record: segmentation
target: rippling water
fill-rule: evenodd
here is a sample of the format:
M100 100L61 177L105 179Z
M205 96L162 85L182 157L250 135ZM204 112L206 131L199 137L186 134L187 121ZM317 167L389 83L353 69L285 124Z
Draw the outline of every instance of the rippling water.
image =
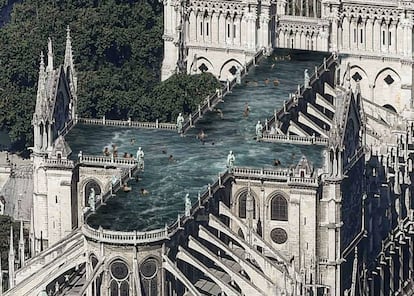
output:
M161 227L172 222L180 214L184 213L184 197L188 192L193 202L197 199L197 193L206 190L207 184L215 181L219 172L224 172L228 151L233 150L236 157L235 165L270 168L275 158L279 159L284 167L297 163L302 155L306 155L316 167L321 165L321 147L286 144L258 143L254 140L256 122L272 115L274 108L279 109L287 98L289 92L295 91L298 83L302 83L304 69L308 68L311 72L315 65L319 65L322 60L321 55L308 55L289 61L274 61L274 56L267 58L243 80L242 85L236 87L217 107L221 109L224 115L222 119L217 113L210 113L197 123L197 127L187 133L185 137L181 137L175 132L105 127L84 126L80 125L74 128L66 138L76 156L80 149L85 154L101 155L104 146L115 143L121 156L125 152L135 154L139 145L145 151L145 170L139 183L133 180L128 183L132 186L132 191L128 193L120 192L94 215L89 218L88 223L94 227L99 226L116 230L147 230ZM195 137L202 128L207 135L204 145ZM247 101L252 111L248 117L243 117L244 106ZM138 193L141 187L151 192L146 196L142 196ZM276 78L281 83L276 88L272 82ZM169 155L173 155L175 162L171 164L168 159ZM135 144L131 144L131 138L137 139ZM267 84L264 82L267 77L271 82Z

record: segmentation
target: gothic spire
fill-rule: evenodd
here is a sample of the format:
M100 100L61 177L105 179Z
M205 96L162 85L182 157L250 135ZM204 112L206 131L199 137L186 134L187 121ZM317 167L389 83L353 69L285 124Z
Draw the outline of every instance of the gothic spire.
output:
M52 41L50 37L48 39L48 57L47 72L49 72L53 71L53 54Z
M71 41L70 30L69 26L67 26L67 31L66 44L64 62L64 70L66 75L68 75L68 70L70 70L71 77L68 78L70 78L72 83L73 83L74 91L76 92L77 81L75 71L74 63L73 58L73 54Z
M64 62L64 66L66 72L67 68L67 67L71 67L73 66L72 53L72 47L71 42L70 29L68 25L66 31L67 31L66 42L65 55Z
M13 225L11 225L10 232L10 236L9 255L8 259L9 275L9 289L13 288L14 286L14 273L15 257L13 241Z
M43 102L46 98L46 76L44 58L43 52L41 52L40 57L39 76L38 81L37 98L36 103L35 116L34 117L38 116L42 117L42 108Z

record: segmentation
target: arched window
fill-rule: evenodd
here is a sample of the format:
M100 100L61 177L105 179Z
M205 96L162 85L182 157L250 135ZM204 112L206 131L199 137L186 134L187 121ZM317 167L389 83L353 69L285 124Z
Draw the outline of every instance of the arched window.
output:
M238 205L239 211L239 217L242 218L246 218L247 216L247 191L244 191L244 192L240 194L239 199ZM255 219L256 218L255 213L255 200L253 196L252 195L253 205L253 219Z
M287 201L284 197L280 195L276 195L271 201L271 220L288 221L288 205Z
M120 260L115 260L117 261L112 262L110 266L110 274L111 278L110 287L110 296L129 296L129 276L130 272L128 267L126 263Z

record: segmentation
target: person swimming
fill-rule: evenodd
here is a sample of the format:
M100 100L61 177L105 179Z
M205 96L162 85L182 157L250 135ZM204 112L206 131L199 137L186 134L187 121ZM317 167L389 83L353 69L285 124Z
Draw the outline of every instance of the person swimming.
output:
M110 152L108 147L105 147L103 151L104 156L110 156Z
M175 160L173 156L174 155L170 155L168 159L169 163L171 163L175 162Z
M221 119L223 119L223 113L221 109L219 108L215 108L214 111L217 112Z
M205 143L205 139L207 136L204 132L202 128L201 131L198 133L197 138L198 139L202 142L203 145Z
M142 196L147 195L149 194L149 191L143 188L141 188L140 191L141 195L144 195Z
M250 108L247 102L245 104L244 110L244 114L243 112L244 117L248 117L249 116Z

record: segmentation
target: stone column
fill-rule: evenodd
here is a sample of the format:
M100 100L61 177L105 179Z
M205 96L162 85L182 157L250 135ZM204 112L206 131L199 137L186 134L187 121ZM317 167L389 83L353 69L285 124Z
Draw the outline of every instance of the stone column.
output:
M350 47L351 51L353 51L357 48L358 44L358 32L357 24L355 18L352 18L350 24L350 34L351 38L350 43Z
M109 278L108 270L105 268L102 274L101 294L103 296L109 296Z
M362 21L357 24L357 47L360 51L361 50L365 51L366 47L366 19L363 18ZM362 39L362 43L361 41Z
M240 46L241 44L241 16L239 15L238 14L236 18L235 19L235 23L234 21L236 31L235 32L235 45Z
M44 150L47 149L48 139L48 134L47 136L48 130L48 125L50 124L45 124L43 130L42 141L43 139L42 147Z
M397 51L397 43L396 45L397 39L397 29L396 31L397 25L397 21L391 21L389 29L388 37L390 38L389 41L390 46L389 47L389 52L395 54ZM390 35L392 36L389 36Z
M200 20L201 20L200 16L200 12L198 12L195 17L195 36L194 40L196 43L200 43L198 42L202 41L202 37L200 33Z
M373 49L373 43L372 45L373 39L373 19L369 18L368 18L366 22L366 50L368 51L372 51Z
M91 264L89 258L85 265L86 271L86 279L90 279L89 278L91 275L93 270ZM92 283L90 283L86 290L86 296L92 296Z
M188 38L191 43L195 41L196 41L196 34L197 30L196 16L194 11L192 11L190 12L189 21L189 38Z
M217 44L218 42L218 15L216 12L212 14L211 17L210 29L211 39L212 44Z
M409 254L408 258L409 262L409 270L408 277L413 279L414 275L414 240L412 236L410 236L409 241Z
M388 49L388 42L387 33L388 35L387 25L386 23L382 23L380 29L380 44L381 52L386 52Z
M262 5L262 9L260 17L261 29L261 41L260 43L261 47L266 47L264 48L268 49L270 44L269 33L269 19L270 21L269 14L269 6L265 5Z
M48 125L48 148L51 148L52 146L53 137L52 130L52 126L51 128L52 124L50 122Z
M382 37L381 36L382 32L381 31L381 27L380 23L378 19L375 19L373 27L373 50L374 52L378 52L380 50L381 46L381 41Z
M395 272L394 263L394 259L392 254L390 254L390 260L389 258L390 263L389 270L390 274L389 279L389 283L390 291L395 291L394 282L394 276Z
M309 17L309 0L305 0L305 16L308 17Z
M403 54L404 50L405 39L404 38L404 25L403 25L400 20L397 25L396 32L396 50L398 54Z
M334 6L336 7L332 7L333 11L332 10L331 21L331 36L330 41L331 39L330 50L333 51L337 51L338 49L338 7Z
M379 289L380 293L380 296L384 296L385 283L384 278L384 269L380 264L380 285Z
M230 44L233 45L234 45L236 36L235 24L234 20L236 19L233 17L231 17L230 22Z
M278 41L279 44L276 46L281 47L286 47L285 44L285 34L282 28L279 32Z
M413 38L413 22L412 20L413 16L410 12L407 17L408 18L407 31L407 56L411 58L413 55L413 44L412 46Z
M342 26L343 33L342 36L343 37L342 44L343 49L348 50L349 48L349 42L350 34L349 29L350 31L350 26L348 17L345 16L343 19Z
M222 13L221 12L219 16L218 35L219 35L218 42L221 46L225 46L227 33L226 23L226 19L224 14Z
M36 150L40 149L41 142L40 141L40 126L38 124L34 124L34 146Z

